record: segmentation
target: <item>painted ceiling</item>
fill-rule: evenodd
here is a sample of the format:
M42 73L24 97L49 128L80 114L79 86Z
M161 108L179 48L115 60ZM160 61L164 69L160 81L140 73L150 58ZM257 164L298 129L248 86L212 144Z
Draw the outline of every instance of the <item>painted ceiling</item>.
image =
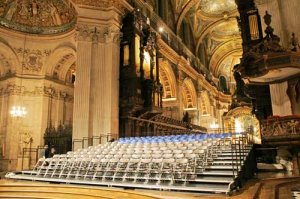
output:
M176 28L175 32L179 34L181 26L184 21L189 23L192 29L195 42L195 54L199 55L200 48L204 47L205 49L208 60L207 66L215 77L219 77L221 75L229 77L231 74L232 63L237 64L242 53L242 45L240 33L236 18L238 15L237 7L234 0L174 0L169 1L173 4L174 12L175 14Z
M4 1L0 1L0 25L23 32L43 34L59 33L67 30L70 28L74 27L76 20L76 12L74 7L66 0L6 0Z
M233 79L235 78L230 78L233 65L238 64L242 53L242 43L238 24L236 18L239 14L236 5L235 0L162 0L167 2L169 4L167 13L168 19L165 23L178 35L180 36L182 25L183 23L187 23L191 29L194 42L194 49L190 50L199 57L201 62L209 69L211 73L217 80L221 75L229 78L227 79ZM155 5L156 0L146 0L154 9L158 7ZM255 0L261 3L274 0ZM204 50L205 56L201 56ZM202 59L208 59L205 61Z

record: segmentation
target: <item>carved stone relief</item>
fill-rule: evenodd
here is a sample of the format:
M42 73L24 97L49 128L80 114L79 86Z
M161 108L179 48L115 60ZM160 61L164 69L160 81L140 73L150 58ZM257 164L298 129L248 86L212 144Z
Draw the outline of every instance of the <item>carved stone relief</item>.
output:
M40 72L47 57L51 54L51 50L47 50L41 51L43 50L30 49L16 48L15 49L14 49L16 52L20 57L23 57L22 66L23 66L23 70L26 70L32 72Z
M33 132L27 131L21 131L19 132L18 149L18 154L21 155L22 155L24 147L25 148L29 148L31 143L33 142L32 133Z

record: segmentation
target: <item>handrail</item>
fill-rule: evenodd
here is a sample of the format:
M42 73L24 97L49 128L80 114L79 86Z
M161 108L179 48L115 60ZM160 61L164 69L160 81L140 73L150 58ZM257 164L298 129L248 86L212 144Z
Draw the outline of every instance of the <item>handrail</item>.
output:
M246 147L248 143L248 139L246 131L245 133L242 133L241 136L236 137L232 137L231 141L230 139L231 148L232 166L233 180L234 182L237 176L238 178L240 168L238 167L242 167L243 163L246 159L246 153L247 153L246 149L247 149Z
M187 129L181 126L178 126L170 124L163 123L161 122L153 121L145 119L138 118L129 116L127 117L125 117L126 120L126 118L130 119L143 122L154 124L158 124L159 125L168 127L175 128L183 130Z
M87 146L94 146L97 144L93 142L95 141L93 140L99 140L98 144L102 144L102 138L106 138L106 142L108 142L110 139L112 135L113 134L104 134L104 135L88 137L83 137L80 139L73 139L72 142L72 151L74 151L74 147L76 143L80 143L81 144L81 148L85 148L86 144L85 146L85 141L89 141L87 143Z

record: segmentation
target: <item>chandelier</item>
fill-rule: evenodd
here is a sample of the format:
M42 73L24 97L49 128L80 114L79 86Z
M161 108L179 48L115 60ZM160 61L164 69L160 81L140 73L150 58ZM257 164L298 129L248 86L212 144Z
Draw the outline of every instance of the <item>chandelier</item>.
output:
M14 117L25 117L27 115L27 111L25 107L23 106L13 106L10 112L11 116Z
M15 118L25 117L27 114L27 112L26 107L25 107L21 105L16 105L12 106L12 107L10 111L10 115ZM26 38L26 34L24 40L23 57L23 61L21 65L22 69L21 67L21 75L20 79L21 77L20 84L20 91L19 98L22 94L22 80L23 76L22 78L23 72L23 65L25 53ZM20 99L19 101L21 101Z

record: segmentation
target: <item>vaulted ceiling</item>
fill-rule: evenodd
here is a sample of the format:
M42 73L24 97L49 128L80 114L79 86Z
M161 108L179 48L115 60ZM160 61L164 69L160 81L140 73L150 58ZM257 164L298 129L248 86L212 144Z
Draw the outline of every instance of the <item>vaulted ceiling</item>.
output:
M167 23L172 30L179 36L183 37L182 33L183 23L188 25L192 33L190 35L192 42L189 42L188 46L193 53L199 57L201 61L212 73L212 75L218 78L221 74L222 75L230 79L232 66L238 62L239 62L239 57L242 53L242 44L239 30L236 18L238 15L237 7L234 0L168 0L169 6L168 5ZM155 3L155 0L149 1L150 2ZM169 24L171 20L174 24Z
M195 42L195 54L199 56L202 47L202 53L205 53L204 59L208 60L203 62L210 70L215 77L219 77L221 75L228 77L229 80L231 75L232 64L236 64L237 56L241 54L242 50L241 45L241 40L236 17L238 14L234 0L175 0L178 5L176 9L180 9L176 26L176 33L179 34L182 22L185 21L189 23L192 30Z

